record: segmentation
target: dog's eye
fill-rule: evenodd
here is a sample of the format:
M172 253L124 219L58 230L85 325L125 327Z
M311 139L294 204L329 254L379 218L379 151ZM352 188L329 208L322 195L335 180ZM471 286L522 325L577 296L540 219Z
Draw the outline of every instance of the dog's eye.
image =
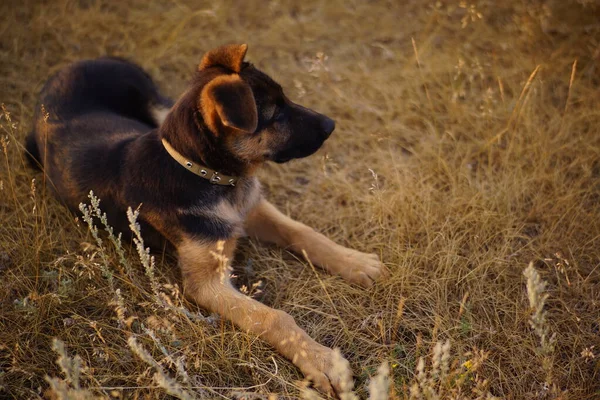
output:
M286 118L285 107L278 107L273 116L272 121L275 122L281 122Z

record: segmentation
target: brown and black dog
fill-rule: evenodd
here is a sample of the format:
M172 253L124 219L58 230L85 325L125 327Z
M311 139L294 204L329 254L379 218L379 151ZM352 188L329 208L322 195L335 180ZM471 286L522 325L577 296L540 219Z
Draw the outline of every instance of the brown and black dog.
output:
M152 243L163 237L175 248L181 270L185 295L199 305L232 321L242 329L258 335L291 361L323 391L338 391L342 375L351 373L347 362L341 370L332 366L332 350L319 344L308 336L287 313L270 308L238 292L223 273L214 254L220 242L226 258L231 260L238 238L245 234L299 253L305 252L313 263L351 282L367 287L388 273L376 255L363 253L340 246L308 227L285 216L262 197L259 183L254 174L258 167L269 160L280 163L314 154L334 130L334 120L293 103L284 95L281 86L244 59L247 45L227 45L205 54L186 92L174 103L161 95L149 76L139 66L118 58L103 58L71 64L50 78L42 90L32 132L27 139L27 151L43 168L59 198L74 210L92 189L101 200L110 222L118 230L127 231L125 209L143 204L140 214L144 238Z

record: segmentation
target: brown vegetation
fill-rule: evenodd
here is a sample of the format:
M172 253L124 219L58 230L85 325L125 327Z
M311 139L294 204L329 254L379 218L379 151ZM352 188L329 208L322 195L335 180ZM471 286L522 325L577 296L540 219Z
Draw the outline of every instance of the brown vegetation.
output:
M0 128L0 397L26 398L79 396L165 398L170 394L205 398L301 396L300 373L265 344L181 299L173 258L158 253L154 259L101 233L98 242L82 217L71 214L50 195L44 175L27 167L22 142L30 126L37 94L46 77L68 62L107 54L128 57L148 70L167 94L177 97L205 50L226 43L249 43L249 59L280 82L292 99L336 118L337 130L317 155L285 165L270 165L260 173L268 198L284 211L350 248L378 253L393 273L389 280L366 291L323 273L285 251L245 241L235 262L237 285L269 305L289 312L319 343L338 348L354 368L357 395L366 397L370 380L384 387L387 362L391 398L485 398L489 395L511 399L591 399L600 397L600 3L593 1L345 1L191 2L177 1L8 1L0 5L0 101L5 105ZM378 367L384 374L372 380Z

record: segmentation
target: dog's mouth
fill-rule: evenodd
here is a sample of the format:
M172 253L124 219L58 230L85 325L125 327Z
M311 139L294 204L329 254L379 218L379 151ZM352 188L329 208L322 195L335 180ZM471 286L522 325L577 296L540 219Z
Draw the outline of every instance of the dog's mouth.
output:
M321 142L321 140L302 147L294 147L284 150L272 155L271 160L278 164L285 163L291 160L296 159L304 158L312 155L318 151L322 146L327 138L324 138Z
M279 164L288 162L289 161L293 159L293 157L274 157L276 158L272 158L272 161Z

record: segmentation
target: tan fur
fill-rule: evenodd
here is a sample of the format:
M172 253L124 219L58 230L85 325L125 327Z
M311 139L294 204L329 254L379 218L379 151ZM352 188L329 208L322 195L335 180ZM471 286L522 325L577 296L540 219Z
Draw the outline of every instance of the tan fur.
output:
M252 210L258 205L262 198L261 191L261 185L257 178L253 177L252 180L252 184L251 188L247 191L242 193L241 191L237 193L236 200L234 206L238 212L242 215L244 220L246 219L248 213Z
M61 96L70 96L68 95L77 89L74 86L75 79L74 78L77 73L71 66L67 66L59 71L54 79L47 84L49 85L48 89Z
M209 243L187 238L177 248L182 275L185 295L201 306L226 318L245 331L257 335L274 347L281 354L292 361L308 377L314 380L316 385L326 391L331 392L330 382L337 386L341 376L337 376L331 364L332 350L319 344L297 325L292 317L285 312L273 309L246 296L232 287L229 278L229 261L232 257L236 242L234 239L221 243L221 250L218 243Z
M254 135L230 135L226 138L228 146L239 158L246 160L260 160L264 162L271 154L271 149L278 148L281 143L285 143L288 139L291 133L283 129L279 129L275 132L272 128L267 128L262 131Z
M200 96L198 105L205 122L211 131L218 135L224 127L234 128L236 130L244 132L253 132L256 128L258 119L255 99L251 89L248 84L241 79L239 75L220 75L212 80L203 88ZM215 92L225 87L235 89L235 95L240 97L243 101L243 105L235 103L234 106L242 106L243 110L235 108L231 109L232 105L221 102L217 100ZM243 115L243 125L238 125L229 118L231 114Z
M248 48L247 44L235 45L237 44L232 44L219 47L210 51L204 55L199 66L199 69L204 69L215 66L220 66L229 69L234 72L239 73Z
M252 179L252 183L250 189L238 192L233 203L226 200L222 200L216 205L209 208L207 207L195 206L185 209L178 209L177 212L183 215L190 215L201 216L226 221L230 224L235 227L233 236L238 237L245 236L244 223L249 212L258 204L261 199L261 185L255 177L246 179Z
M375 254L367 254L343 247L337 244L311 228L284 215L266 200L262 200L255 209L250 212L246 221L246 231L249 236L273 243L300 254L305 251L310 261L334 274L338 274L348 281L366 287L372 286L374 280L387 276L388 272Z
M225 200L221 200L216 206L213 211L216 216L231 222L233 226L234 225L242 227L243 225L243 217L239 210L233 205L229 202Z
M152 116L154 120L157 124L158 126L162 125L162 124L166 118L167 114L170 112L170 108L169 108L162 106L152 106L150 110Z
M210 92L205 88L204 88L201 93L198 104L198 107L201 111L204 121L209 129L214 133L218 135L220 131L220 127L222 126L216 105L210 96Z

